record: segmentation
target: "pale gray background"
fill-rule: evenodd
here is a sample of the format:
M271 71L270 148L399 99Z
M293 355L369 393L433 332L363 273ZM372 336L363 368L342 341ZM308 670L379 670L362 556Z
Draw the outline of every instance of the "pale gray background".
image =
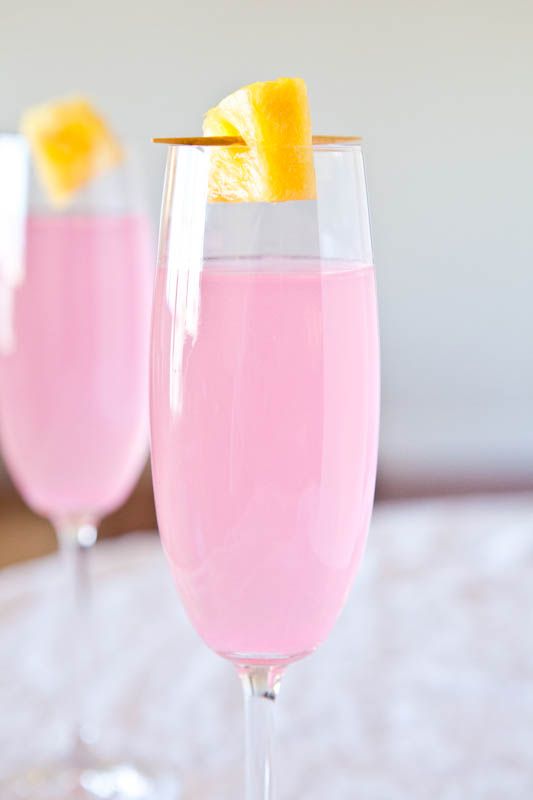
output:
M382 474L386 480L416 481L432 475L449 480L506 477L524 483L533 478L533 1L451 0L291 2L287 0L186 2L113 0L28 2L0 0L0 127L14 128L24 107L52 96L77 91L87 93L99 104L119 131L147 139L154 134L192 134L200 130L202 113L225 94L246 82L299 74L309 83L315 132L364 135L380 299L383 357ZM159 197L161 169L154 165L151 193Z

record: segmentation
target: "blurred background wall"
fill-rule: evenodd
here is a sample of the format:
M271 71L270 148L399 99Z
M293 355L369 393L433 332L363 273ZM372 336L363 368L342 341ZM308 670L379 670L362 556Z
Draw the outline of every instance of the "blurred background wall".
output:
M223 0L189 3L163 0L141 3L111 0L0 1L0 126L15 129L21 111L33 103L70 92L85 92L101 107L119 132L148 141L153 134L194 134L200 130L203 112L230 91L247 82L297 74L308 81L316 132L364 136L380 297L383 365L383 400L380 486L388 494L533 485L533 3L529 0L439 0L322 2ZM153 148L150 196L155 209L159 201L163 153Z

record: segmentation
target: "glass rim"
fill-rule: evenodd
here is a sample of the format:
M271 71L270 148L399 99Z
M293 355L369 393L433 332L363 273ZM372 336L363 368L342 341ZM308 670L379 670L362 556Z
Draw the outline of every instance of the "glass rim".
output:
M152 142L156 144L165 144L171 148L196 148L203 151L238 148L251 149L254 145L249 145L240 137L153 137ZM345 151L360 148L362 143L362 138L354 136L313 136L312 144L277 144L274 149L310 150L314 152L327 151Z

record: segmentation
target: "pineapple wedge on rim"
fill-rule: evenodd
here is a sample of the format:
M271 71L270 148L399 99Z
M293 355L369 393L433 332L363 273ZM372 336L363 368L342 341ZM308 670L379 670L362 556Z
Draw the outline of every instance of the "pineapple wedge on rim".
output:
M20 126L21 132L28 140L38 173L50 200L55 206L64 206L74 194L93 179L116 166L123 158L123 149L102 118L84 97L73 97L32 107L23 114Z
M253 83L238 90L225 98L204 116L203 133L207 136L241 136L247 145L215 148L210 154L209 186L208 197L211 202L279 202L293 200L313 199L316 195L316 187L313 160L311 119L305 82L299 78L282 78L272 81Z

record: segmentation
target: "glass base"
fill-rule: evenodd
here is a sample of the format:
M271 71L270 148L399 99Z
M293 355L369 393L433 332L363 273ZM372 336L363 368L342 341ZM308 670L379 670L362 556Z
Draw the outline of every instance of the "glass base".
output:
M113 763L102 761L81 765L65 760L36 766L11 776L6 780L0 782L0 797L4 800L176 800L180 797L179 784L173 775L155 771L126 761Z

